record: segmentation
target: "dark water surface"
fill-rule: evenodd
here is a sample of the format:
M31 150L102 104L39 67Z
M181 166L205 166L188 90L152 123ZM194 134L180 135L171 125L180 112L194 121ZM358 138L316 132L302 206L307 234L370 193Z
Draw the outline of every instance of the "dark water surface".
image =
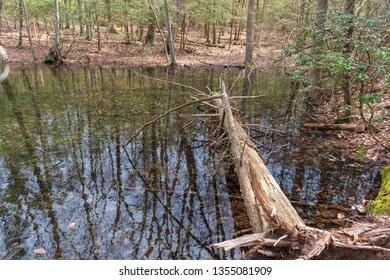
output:
M365 196L377 188L378 170L367 164L356 164L342 151L328 146L320 134L303 134L295 123L290 124L294 132L285 134L279 131L288 121L290 90L289 81L276 75L253 71L249 80L238 78L240 70L207 69L191 70L147 69L104 69L96 68L74 69L70 68L52 69L42 68L13 71L0 87L0 259L239 259L242 253L239 249L228 252L211 248L210 244L228 239L249 226L236 182L229 169L221 161L222 150L215 145L216 128L205 124L205 119L197 119L191 114L200 114L205 107L191 106L174 113L149 126L124 149L123 145L145 123L168 110L191 100L199 94L192 89L165 82L169 80L208 92L207 87L214 91L218 89L218 80L221 75L230 88L236 80L232 93L236 95L265 95L257 99L244 99L235 101L235 107L243 112L243 121L250 124L273 125L274 131L260 126L252 127L252 134L259 142L259 148L268 160L268 167L291 200L302 202L349 206L360 203ZM309 223L318 212L315 208L302 207L296 209ZM35 249L45 249L45 254L34 253ZM149 79L138 74L154 77Z

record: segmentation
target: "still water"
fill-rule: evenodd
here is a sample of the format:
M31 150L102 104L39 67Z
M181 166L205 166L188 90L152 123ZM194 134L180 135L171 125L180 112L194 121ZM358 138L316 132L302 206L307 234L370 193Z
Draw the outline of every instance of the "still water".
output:
M0 91L0 259L238 259L242 256L240 248L229 252L211 248L210 244L231 238L248 229L249 225L236 181L230 168L220 160L227 152L215 140L219 136L217 127L205 118L194 116L208 109L203 105L186 107L150 125L125 147L129 138L147 122L170 109L192 100L200 94L192 88L205 92L218 90L219 77L223 78L234 95L264 96L256 99L238 99L234 101L235 108L242 111L242 122L253 125L247 130L257 139L260 151L267 157L267 165L290 199L301 203L350 206L361 203L363 198L377 189L378 171L371 164L358 162L350 158L347 152L328 146L322 135L302 132L299 127L299 115L291 122L290 84L288 80L277 75L255 71L250 74L249 79L244 79L240 70L228 69L171 70L165 69L40 68L12 71L8 79L2 82ZM302 205L297 210L307 222L313 221L320 210Z

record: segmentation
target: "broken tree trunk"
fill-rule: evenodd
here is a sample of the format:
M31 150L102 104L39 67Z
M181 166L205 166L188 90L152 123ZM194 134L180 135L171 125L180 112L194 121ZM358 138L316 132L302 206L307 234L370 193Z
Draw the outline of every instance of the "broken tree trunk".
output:
M305 225L266 167L262 158L254 144L241 125L234 117L231 110L228 97L224 83L221 81L221 98L213 101L218 108L220 120L228 137L232 159L249 218L254 234L244 236L212 245L212 247L228 250L238 247L249 247L253 248L242 258L257 259L269 258L274 259L311 259L315 258L322 259L388 259L390 255L390 219L386 217L377 217L359 221L351 221L348 228L327 231L309 227Z
M229 139L230 148L235 169L240 184L240 188L246 205L247 211L253 231L259 233L275 228L282 228L292 233L297 226L304 226L303 222L265 165L262 157L259 153L256 147L238 121L234 117L230 105L228 96L226 91L225 84L221 82L222 97L214 101L216 106L218 106L220 118Z

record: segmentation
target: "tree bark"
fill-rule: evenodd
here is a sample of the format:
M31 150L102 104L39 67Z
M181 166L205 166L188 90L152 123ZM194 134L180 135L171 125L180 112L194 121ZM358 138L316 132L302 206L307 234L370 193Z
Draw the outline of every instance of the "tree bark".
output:
M346 28L346 43L344 47L343 53L345 57L350 58L352 50L352 46L351 42L353 38L354 27L353 26L354 15L355 5L356 0L346 0L344 11L344 15L346 16L347 20L345 28ZM346 107L344 116L346 121L349 122L351 121L352 112L351 109L352 105L352 101L350 89L350 84L351 74L349 72L345 72L342 78L342 88L344 99L344 106Z
M65 17L65 29L70 29L70 22L69 15L70 7L69 9L70 1L68 0L64 0Z
M175 66L177 65L174 47L174 44L171 24L170 19L169 9L167 0L164 0L164 3L166 15L167 24L168 32L168 42L170 53L171 62L170 64L171 66Z
M322 51L323 44L324 40L324 29L326 21L328 6L328 0L318 0L317 4L316 17L316 34L314 39L313 48L314 69L312 70L313 88L309 99L312 104L316 104L320 98L322 93L321 89L322 85L321 80L321 71L319 67L319 55Z
M0 0L0 36L2 33L2 19L3 5L3 0ZM1 45L1 40L0 43Z
M83 13L83 9L82 0L77 0L78 5L78 9L79 15L78 14L79 20L80 35L81 37L84 33L83 18L84 17Z
M60 22L59 5L59 0L54 0L55 8L55 36L54 49L57 49L59 44Z
M292 232L296 226L304 226L303 222L266 167L262 157L259 153L255 145L245 131L233 116L230 106L224 83L221 83L222 95L222 100L217 99L214 103L218 106L221 121L228 136L232 158L243 196L252 228L255 233L263 232L275 228L282 228L288 231Z
M23 0L19 0L19 33L18 48L21 48L23 44Z
M245 65L252 64L253 62L253 48L252 44L253 30L253 24L254 4L254 0L249 0L248 5L248 10L246 28L246 49L244 63Z
M34 50L32 41L30 29L28 16L26 4L24 0L20 0L23 2L23 8L25 19L27 29L29 44L30 42L30 47L32 55L33 62L35 62L37 61Z
M155 39L155 33L156 23L156 19L154 18L152 18L150 23L149 24L147 32L145 39L145 44L153 44Z
M164 46L164 50L167 63L169 60L167 46L164 34L161 28L159 22L158 24L158 19L156 13L150 0L147 0L150 8L153 14L156 24L161 36L162 44Z
M107 21L108 21L109 32L114 34L118 34L118 33L115 28L114 23L112 21L112 13L111 0L105 0L106 10Z

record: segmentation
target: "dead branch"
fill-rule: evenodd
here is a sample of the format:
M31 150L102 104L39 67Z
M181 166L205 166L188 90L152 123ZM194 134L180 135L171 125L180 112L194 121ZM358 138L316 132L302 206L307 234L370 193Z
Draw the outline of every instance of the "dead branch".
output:
M140 190L154 192L171 193L185 195L183 194L194 196L203 196L218 197L236 199L242 200L243 199L241 195L232 195L226 194L212 193L206 192L208 193L203 193L191 191L169 190L171 189L150 188L142 187L142 188L126 186L125 185L124 189L133 190Z
M265 97L265 95L260 95L256 96L233 96L228 98L232 100L233 99L255 99Z
M170 84L179 86L185 88L190 89L198 93L203 96L209 96L209 95L202 91L198 89L191 86L186 85L179 83L167 80L159 79L160 78L155 78L145 75L144 75L133 70L129 69L129 71L141 77L143 77L151 80L158 81Z
M175 111L179 110L183 108L194 104L203 102L213 100L220 98L221 98L221 95L217 95L213 96L201 99L194 100L181 105L171 109L162 114L150 121L143 125L127 142L123 147L125 147L136 137L147 127L152 124L168 115L169 114Z
M325 258L329 248L336 250L354 249L358 252L372 250L390 254L390 218L375 218L376 220L363 223L351 223L348 228L333 231L322 230L306 226L292 207L290 202L285 196L265 166L261 157L252 141L240 124L233 115L226 92L225 85L221 82L222 97L213 101L219 108L220 119L229 141L229 146L236 173L238 178L252 228L255 233L212 245L212 247L228 250L239 247L253 247L248 254L260 255L269 258L304 259ZM328 129L329 125L321 125L315 124L316 127ZM332 129L340 129L346 126L336 126ZM359 126L354 125L353 129L360 130ZM341 211L346 209L336 208Z

